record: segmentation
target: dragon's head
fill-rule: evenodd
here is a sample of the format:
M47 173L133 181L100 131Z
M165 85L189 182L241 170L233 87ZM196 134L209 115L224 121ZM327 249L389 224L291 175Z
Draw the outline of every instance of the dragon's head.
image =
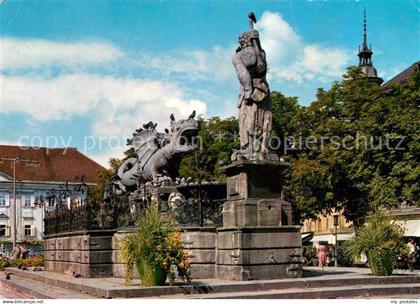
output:
M192 152L195 148L195 137L197 136L199 129L199 122L195 118L195 110L187 119L176 120L172 113L170 117L171 121L170 126L171 130L171 143L173 146L175 153L188 153Z

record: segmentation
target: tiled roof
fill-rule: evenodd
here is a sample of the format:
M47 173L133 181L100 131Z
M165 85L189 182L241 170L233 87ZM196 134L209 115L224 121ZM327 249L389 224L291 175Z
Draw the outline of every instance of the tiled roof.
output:
M0 158L14 158L19 157L23 159L30 159L39 163L36 165L27 165L18 162L16 166L16 179L24 181L76 182L81 182L81 176L84 176L84 181L87 182L95 183L98 172L104 169L103 167L74 148L61 148L27 147L20 146L0 145ZM11 161L0 162L0 172L13 177L13 166Z
M414 73L415 72L420 71L420 61L418 61L405 70L399 74L395 76L382 85L382 87L386 88L392 85L393 84L403 84L407 82L410 75Z

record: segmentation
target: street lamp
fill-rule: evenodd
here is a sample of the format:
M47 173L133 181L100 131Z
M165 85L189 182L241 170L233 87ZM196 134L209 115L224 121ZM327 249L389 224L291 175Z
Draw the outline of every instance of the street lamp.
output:
M38 162L33 160L27 159L23 159L18 156L14 158L0 158L0 162L7 161L11 161L13 164L13 195L12 216L12 234L13 250L16 246L16 234L17 236L16 229L16 219L17 215L16 210L17 209L16 198L17 194L16 193L16 163L20 162L23 163L30 165L31 164L36 165L40 164Z
M337 267L338 267L338 263L337 248L337 237L338 223L339 215L337 212L333 214L334 222L335 231L334 232L335 241L334 250L334 266Z
M41 209L41 232L44 233L44 225L45 211L47 204L47 202L42 194L37 198L36 197L35 205ZM49 199L54 199L52 198L51 198Z

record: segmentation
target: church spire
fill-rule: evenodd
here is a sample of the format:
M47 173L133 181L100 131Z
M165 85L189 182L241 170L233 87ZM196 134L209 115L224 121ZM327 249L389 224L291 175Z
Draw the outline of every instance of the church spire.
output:
M358 53L359 59L359 66L371 66L372 64L371 57L373 53L371 49L371 48L368 47L367 40L367 34L366 15L366 8L364 11L363 36L363 41L362 48L359 47L359 55Z
M364 9L364 37L363 48L367 48L367 37L366 22L366 9Z
M359 59L359 66L362 70L362 71L371 81L376 82L380 85L383 81L382 79L377 76L377 72L372 63L372 54L373 54L371 46L368 46L367 39L367 32L366 9L364 9L363 33L363 43L361 49L359 45L359 51L358 55Z

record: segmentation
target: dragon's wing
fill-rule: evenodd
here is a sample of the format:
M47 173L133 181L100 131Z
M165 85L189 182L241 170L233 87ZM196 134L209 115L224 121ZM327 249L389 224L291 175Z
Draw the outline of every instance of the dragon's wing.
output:
M159 148L158 141L158 132L154 129L146 129L137 134L133 139L132 145L134 146L140 166L142 168L149 159L154 152Z

